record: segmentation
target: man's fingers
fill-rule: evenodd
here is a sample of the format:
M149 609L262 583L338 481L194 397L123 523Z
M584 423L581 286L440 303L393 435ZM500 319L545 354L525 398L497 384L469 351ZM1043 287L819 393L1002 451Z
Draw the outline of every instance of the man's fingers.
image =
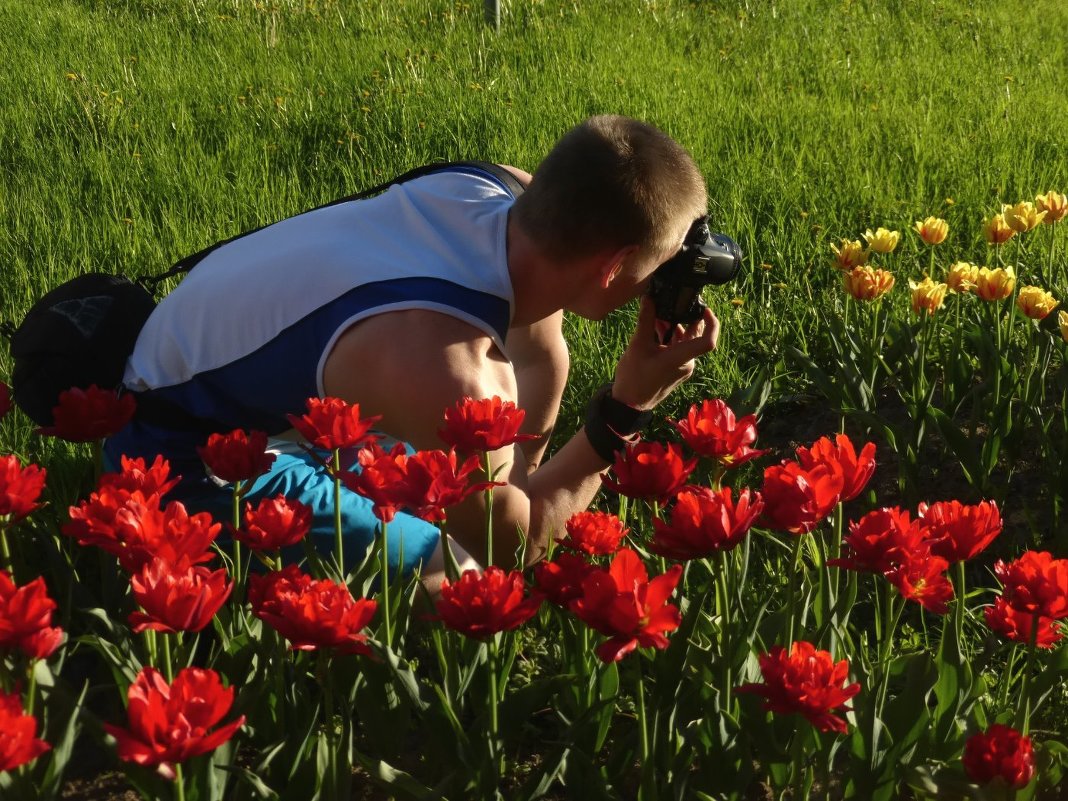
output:
M710 310L706 310L705 318L703 319L704 329L700 334L686 339L681 339L675 342L671 346L675 351L675 356L689 361L714 349L717 345L720 327L719 321Z

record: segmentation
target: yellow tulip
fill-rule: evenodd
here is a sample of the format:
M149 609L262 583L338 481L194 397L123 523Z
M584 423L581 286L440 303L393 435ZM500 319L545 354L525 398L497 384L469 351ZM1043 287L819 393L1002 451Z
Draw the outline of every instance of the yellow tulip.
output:
M979 270L978 266L970 263L961 261L953 264L947 274L946 283L950 291L964 293L969 292L976 287L977 278Z
M1065 342L1068 342L1068 313L1062 310L1058 314L1058 322L1061 334Z
M1011 294L1015 286L1016 276L1012 267L991 269L987 267L981 267L978 272L976 283L976 292L982 299L990 301L1003 299Z
M1048 316L1060 303L1048 292L1039 287L1033 286L1023 286L1017 296L1017 305L1024 315L1032 319L1041 320Z
M865 232L863 236L867 242L870 249L879 253L887 254L893 252L897 245L901 234L897 231L891 231L885 228L879 228L873 233L870 229Z
M930 216L922 221L916 221L914 225L914 230L927 245L937 245L943 242L946 238L948 231L948 224L945 219Z
M844 275L844 287L846 292L858 300L865 301L870 301L880 297L893 287L895 280L892 274L888 271L867 266L859 266Z
M1002 244L1015 235L1016 231L1007 225L1002 214L997 214L988 220L984 220L983 225L983 233L988 244L995 245Z
M1014 205L1003 205L1002 211L1005 223L1014 230L1021 233L1029 231L1038 225L1044 218L1046 212L1039 212L1030 201L1022 201Z
M1044 195L1040 195L1036 196L1036 206L1039 211L1045 212L1044 223L1049 224L1057 222L1063 218L1068 210L1068 197L1064 194L1060 194L1051 190Z
M935 282L929 277L925 277L919 284L910 279L909 284L912 291L912 312L919 313L925 310L929 315L933 315L936 310L942 306L948 288L946 284Z
M830 246L834 254L832 264L841 271L848 272L855 268L866 264L868 259L868 253L859 240L850 240L842 238L840 247Z

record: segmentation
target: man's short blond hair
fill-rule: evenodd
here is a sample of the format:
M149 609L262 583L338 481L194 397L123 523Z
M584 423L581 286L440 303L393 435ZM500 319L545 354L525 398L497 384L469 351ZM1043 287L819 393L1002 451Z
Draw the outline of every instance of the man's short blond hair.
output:
M689 153L669 136L649 124L622 116L606 115L589 118L566 133L538 166L528 189L516 201L513 212L522 229L535 239L546 256L561 261L582 258L604 251L636 244L643 255L667 258L679 244L680 226L687 225L707 211L707 196L703 177Z

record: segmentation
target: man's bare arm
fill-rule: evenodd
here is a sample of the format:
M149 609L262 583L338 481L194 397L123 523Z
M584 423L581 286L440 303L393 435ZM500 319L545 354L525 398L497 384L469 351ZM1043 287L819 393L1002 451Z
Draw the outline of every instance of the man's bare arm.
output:
M427 311L406 311L383 314L358 323L341 337L326 363L324 381L326 393L361 405L362 414L382 414L381 429L423 450L443 447L436 433L442 424L444 410L466 395L477 399L497 395L508 400L518 400L518 386L512 366L483 333L456 318ZM494 491L494 549L497 560L506 565L522 531L527 536L529 562L543 555L550 537L562 530L565 519L589 506L600 487L600 475L607 466L581 430L551 459L528 476L525 457L515 446L491 454L493 466L509 484ZM709 315L708 325L695 324L682 338L668 346L638 347L632 340L633 357L622 361L615 378L622 397L634 404L654 403L693 371L693 358L714 347L719 324ZM479 493L449 511L448 530L477 559L484 560L484 501ZM652 310L644 307L634 339L652 340L655 335Z

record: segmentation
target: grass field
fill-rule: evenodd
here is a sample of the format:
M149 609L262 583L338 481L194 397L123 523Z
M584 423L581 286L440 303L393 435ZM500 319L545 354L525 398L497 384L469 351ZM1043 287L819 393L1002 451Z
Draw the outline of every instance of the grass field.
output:
M435 159L485 158L532 169L560 132L589 114L614 111L652 121L689 147L708 178L714 226L738 239L749 255L743 278L712 297L725 322L722 352L702 367L707 383L722 393L744 384L756 360L774 362L779 343L804 341L835 277L824 268L829 243L877 225L902 228L931 213L949 219L953 246L981 262L980 220L1004 203L1064 183L1068 132L1063 123L1068 53L1063 36L1068 6L1019 2L621 2L506 2L500 35L484 26L479 3L411 2L58 2L44 5L12 0L0 9L5 68L0 74L0 265L0 318L16 319L43 290L84 269L153 273L208 243L369 185L413 165ZM576 399L612 368L610 351L627 326L589 327L574 321L575 364L584 364ZM909 271L915 240L898 256L902 274Z
M739 413L764 408L760 426L785 446L844 427L877 443L887 464L929 459L921 471L879 474L879 505L932 497L931 477L946 476L938 497L997 498L1007 524L1001 550L1068 547L1068 535L1042 526L1059 521L1068 495L1068 369L1053 317L1040 326L1008 309L1004 353L993 350L989 311L1001 345L1001 310L959 301L938 316L931 353L913 344L930 336L927 319L910 313L909 279L919 280L932 265L930 251L910 229L928 215L948 220L950 236L937 252L939 280L952 259L994 264L980 226L1004 204L1068 188L1068 3L1003 0L627 1L504 0L500 33L484 24L481 3L438 0L96 0L5 0L0 9L0 321L16 321L44 291L85 270L158 275L180 257L227 237L369 186L416 165L438 159L486 159L532 170L559 135L589 114L620 113L647 120L673 135L693 153L709 186L711 226L739 241L747 256L738 280L705 293L724 325L719 348L661 411L677 419L696 398L729 397ZM592 390L609 377L630 332L634 309L623 309L602 323L568 319L573 369L553 445L577 429ZM829 247L880 226L902 231L901 246L883 261L898 283L875 314L845 298ZM0 421L0 452L48 466L47 496L58 510L89 488L85 449L35 435L23 417ZM1005 713L1034 657L994 654L974 596L966 620L974 652L983 651L990 714ZM1068 299L1067 239L1046 225L1003 249L1019 264L1043 264L1050 234L1060 238L1051 291ZM802 558L774 537L750 580L748 601L765 601ZM1050 739L1062 736L1068 689L1052 680L1036 723ZM934 650L923 613L911 607L898 641L910 659ZM860 362L872 375L871 407L836 395ZM851 317L886 327L866 345L843 346ZM881 711L891 670L889 638L864 676L883 676ZM868 644L871 595L864 584L855 653ZM993 595L989 566L976 563L968 580ZM536 661L552 650L551 634L524 641ZM0 346L0 381L10 376L11 358ZM938 628L962 635L964 604L954 621ZM35 537L51 538L55 523L33 524ZM876 590L874 619L892 607ZM935 673L952 662L939 645ZM784 617L794 615L792 577ZM757 479L755 464L734 474ZM1056 669L1068 672L1062 645ZM1032 484L1017 493L1021 474Z

